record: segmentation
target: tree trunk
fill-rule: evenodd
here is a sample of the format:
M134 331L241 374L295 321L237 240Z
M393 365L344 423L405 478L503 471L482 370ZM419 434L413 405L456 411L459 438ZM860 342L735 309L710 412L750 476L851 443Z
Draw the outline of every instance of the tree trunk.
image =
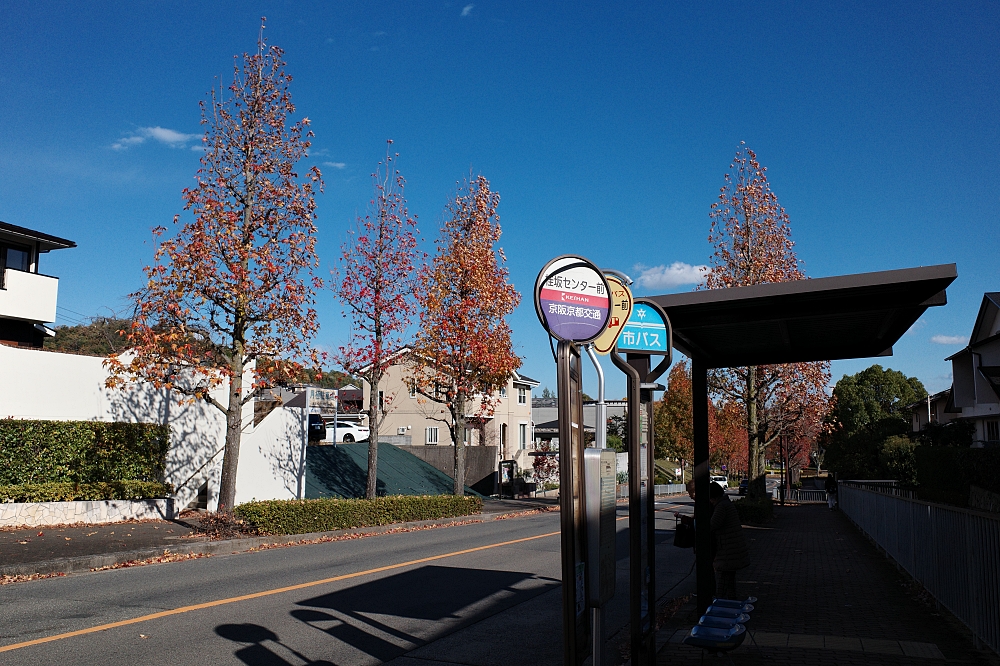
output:
M766 473L759 429L758 400L756 381L757 367L750 366L747 372L746 399L748 446L748 475L749 479L748 492L748 497L755 498L763 498L766 494Z
M461 393L455 402L455 411L453 417L454 428L452 435L455 448L454 475L454 495L463 497L465 486L465 449L464 440L466 424L465 411L465 398Z
M367 473L365 499L375 499L377 491L377 464L380 421L378 398L378 388L380 377L373 375L369 384L369 437Z
M242 427L242 385L243 377L242 344L239 349L234 355L235 359L232 364L233 373L229 383L229 401L226 414L227 425L226 430L225 447L220 485L219 501L217 511L221 513L231 513L234 507L236 486L238 461L239 457Z

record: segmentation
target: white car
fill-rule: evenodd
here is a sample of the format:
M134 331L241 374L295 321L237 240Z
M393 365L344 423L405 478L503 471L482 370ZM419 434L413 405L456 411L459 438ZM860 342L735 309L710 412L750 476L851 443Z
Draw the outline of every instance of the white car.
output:
M717 483L724 489L728 489L728 480L726 476L711 476L709 481Z
M368 439L369 435L369 428L364 427L354 422L336 421L336 440L334 440L334 423L328 423L326 427L326 441L336 442L351 443Z

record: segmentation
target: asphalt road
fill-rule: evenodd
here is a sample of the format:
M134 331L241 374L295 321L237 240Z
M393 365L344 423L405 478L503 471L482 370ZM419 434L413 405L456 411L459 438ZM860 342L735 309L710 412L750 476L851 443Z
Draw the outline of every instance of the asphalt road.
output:
M21 664L246 664L261 665L340 664L416 664L451 663L491 665L559 663L561 659L559 528L557 512L527 517L158 565L74 575L0 587L0 664ZM659 595L673 586L671 596L693 586L691 551L672 548L673 503L660 502L658 520L657 584ZM628 566L627 520L618 521L618 593L607 609L610 636L627 622Z

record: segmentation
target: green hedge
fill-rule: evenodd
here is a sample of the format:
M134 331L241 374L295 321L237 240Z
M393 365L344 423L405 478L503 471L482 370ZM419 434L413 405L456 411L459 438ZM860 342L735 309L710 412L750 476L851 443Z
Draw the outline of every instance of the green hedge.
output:
M361 499L330 499L254 501L239 505L234 510L235 517L251 525L263 534L299 534L351 528L384 525L403 522L455 517L481 513L483 500L479 497L446 495L430 496L397 496L379 497L373 500Z
M0 421L0 485L58 482L93 483L119 481L156 481L162 479L169 442L169 426L155 424L76 421L43 421L6 419Z
M981 449L920 445L915 448L918 495L921 500L967 506L971 484L995 493L1000 493L1000 448Z
M86 501L91 500L133 500L157 498L163 498L173 490L169 484L144 481L117 481L102 483L90 483L56 482L33 484L7 485L0 486L0 503L21 502Z
M770 496L758 499L744 498L736 500L732 503L736 506L741 523L753 523L758 524L770 521L773 517L773 502Z

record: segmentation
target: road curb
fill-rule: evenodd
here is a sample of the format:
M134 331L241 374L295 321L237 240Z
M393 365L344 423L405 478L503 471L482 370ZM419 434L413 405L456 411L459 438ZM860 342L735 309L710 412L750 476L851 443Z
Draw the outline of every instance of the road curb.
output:
M258 537L210 541L177 542L168 545L127 551L55 559L39 562L0 566L0 576L12 576L40 574L77 573L137 560L143 560L162 556L166 550L173 554L203 554L208 555L244 553L266 546L303 544L323 539L335 539L350 536L370 536L396 531L448 526L458 524L483 523L525 515L539 509L532 508L518 511L480 514L441 519L390 524L386 525L302 534Z

